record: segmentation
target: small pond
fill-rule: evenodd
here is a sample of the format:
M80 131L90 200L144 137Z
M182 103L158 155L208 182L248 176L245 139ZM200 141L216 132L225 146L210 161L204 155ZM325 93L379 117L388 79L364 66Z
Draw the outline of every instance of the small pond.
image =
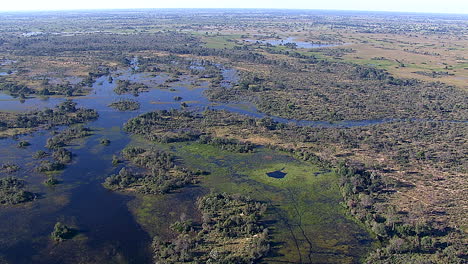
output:
M284 177L288 174L286 173L285 173L280 170L276 171L266 173L268 177L279 179L285 178Z
M327 43L327 44L318 43L314 43L299 41L292 37L289 37L285 39L273 39L265 40L245 39L244 41L252 43L254 43L258 42L264 44L269 44L275 46L286 45L284 44L291 43L296 44L297 49L298 48L311 48L332 47L341 45L339 44L331 44Z

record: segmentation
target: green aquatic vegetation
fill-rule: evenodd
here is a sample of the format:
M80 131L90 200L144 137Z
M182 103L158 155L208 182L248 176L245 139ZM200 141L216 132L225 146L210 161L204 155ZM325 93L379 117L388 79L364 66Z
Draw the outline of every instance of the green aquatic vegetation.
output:
M24 181L18 179L14 177L8 177L0 179L0 205L12 205L26 202L34 200L36 196L32 193L24 190L25 186Z
M123 94L129 93L136 94L137 96L138 93L148 91L149 87L146 85L142 83L137 83L131 82L127 80L117 80L117 85L114 90L115 93L120 95Z
M106 146L110 145L111 141L109 139L105 138L106 139L101 139L100 142L100 144Z
M23 141L25 140L18 142L17 147L20 148L24 148L31 145L28 141Z
M3 131L2 136L6 137L29 133L39 129L50 129L57 126L64 125L70 125L88 122L97 119L99 115L94 109L77 108L75 103L70 100L68 100L51 109L47 108L41 111L34 111L23 113L12 113L0 112L2 120L0 123L0 131Z
M76 234L76 230L75 230L60 222L57 222L54 227L54 229L52 233L51 232L51 237L54 241L58 242L62 242L68 239L69 239L73 238Z
M420 19L421 23L413 25L414 19L388 19L383 15L372 22L365 15L343 20L343 14L320 16L305 12L303 18L313 17L314 23L300 23L286 12L262 13L260 20L257 12L228 17L222 12L211 15L196 16L179 11L174 15L128 11L124 16L95 14L73 17L73 23L62 23L57 17L37 16L29 23L23 17L5 16L1 47L4 57L18 59L18 65L11 66L15 74L1 79L0 86L22 98L33 90L27 87L43 80L43 84L54 75L89 74L82 84L91 85L98 76L110 74L109 65L130 66L132 72L168 72L162 79L182 80L172 86L184 85L187 72L200 77L212 78L209 95L217 100L234 102L247 100L256 105L261 112L293 118L325 120L411 117L464 120L466 113L466 95L455 87L397 79L382 71L350 64L346 60L357 60L382 67L400 65L398 50L415 53L467 50L460 43L466 34L465 24L454 18L455 23L438 23L439 19ZM187 127L180 126L157 135L159 142L188 141L210 132L214 135L229 134L235 138L280 145L313 164L302 172L297 169L305 164L280 158L279 154L255 149L254 153L233 153L221 149L238 148L235 144L219 145L193 144L183 162L214 173L202 178L201 186L177 191L190 193L195 189L212 189L249 193L274 206L266 216L276 225L271 235L275 241L287 241L278 255L295 256L279 260L285 263L307 263L310 249L301 249L302 258L292 246L296 240L301 248L309 244L299 227L312 231L313 243L325 246L313 248L315 263L358 262L352 255L356 250L350 242L324 230L333 230L344 237L353 232L344 227L342 215L334 204L341 202L336 195L337 185L341 186L347 197L346 205L361 219L378 221L369 226L381 237L396 235L385 251L370 262L410 263L427 262L458 263L452 259L441 261L423 257L431 252L437 255L464 252L463 248L449 246L444 249L432 249L434 241L419 235L415 238L416 227L404 225L404 214L382 215L388 206L408 194L423 201L428 197L423 190L430 190L431 205L418 215L410 204L398 205L400 210L408 208L408 219L434 218L451 226L465 228L460 192L451 191L453 186L459 186L460 175L466 173L465 124L412 122L354 128L310 128L277 124L268 119L258 120L242 118L243 122L227 124L208 130L212 123L205 118L206 126L203 130L185 134ZM376 196L376 192L366 186L370 182L367 175L344 177L342 183L333 174L314 167L322 159L363 162L374 170L393 170L406 181L419 183L414 191L406 194L407 187L386 189L387 197ZM354 42L353 49L336 47L324 49L291 51L285 46L280 47L243 43L244 38L278 38L293 33L307 41L322 41L332 43ZM206 61L212 59L253 75L242 74L239 86L234 82L224 89L219 77L220 67L215 71ZM458 51L452 56L435 58L425 57L424 61L447 61L447 70L457 76L467 65ZM54 116L52 123L43 122L41 126L48 127L78 116L77 111L67 103L59 112L65 113L63 119L48 111L43 116ZM14 123L1 118L0 130L7 130L6 135L31 131L23 128L7 128ZM40 114L16 121L32 128L44 120ZM425 250L422 258L404 260L402 255L418 249L416 241ZM374 53L381 48L388 60L369 60L368 41ZM177 211L182 206L172 199L178 195L173 191L163 203ZM245 36L222 36L225 32L234 30L240 26L246 29ZM287 176L280 179L271 178L265 173L283 169ZM359 52L341 59L324 60L316 55L340 57L354 49ZM178 157L190 148L180 144L171 144ZM39 28L44 34L36 36L20 36L25 32L36 32L39 24L52 25ZM417 32L433 44L425 46L418 45ZM45 95L57 93L47 84L38 92ZM450 43L441 48L440 36L450 36ZM409 55L405 63L407 68L416 68ZM289 229L298 239L280 239L287 235ZM446 242L436 237L435 246L445 246ZM95 142L99 151L108 152L119 144L107 150ZM138 65L127 59L138 54ZM267 35L256 31L261 27L269 29ZM35 248L39 256L48 249ZM95 70L87 70L85 65L96 65ZM431 174L419 179L418 172ZM110 158L109 154L98 157L104 160ZM413 73L401 72L405 75L419 77ZM406 167L392 166L395 161ZM161 215L161 223L170 216ZM275 259L266 259L266 263L275 263ZM67 34L78 31L88 34ZM100 254L106 250L92 249ZM192 66L183 60L193 60ZM446 75L441 81L451 81ZM340 248L341 254L330 248ZM436 126L444 126L438 130L432 130ZM341 27L334 26L339 19ZM64 87L58 91L72 90ZM408 38L408 32L416 33Z
M112 158L112 165L115 166L117 166L120 162L121 164L121 161L118 157L117 155L113 155Z
M59 180L52 176L51 176L47 178L44 182L45 185L49 186L53 186L59 184Z
M260 170L264 164L252 171L248 167L248 162L232 165L240 158L223 152L190 143L190 147L186 147L188 154L184 159L187 163L193 161L195 166L210 170L216 177L207 177L205 182L209 187L228 191L233 190L241 190L247 192L257 192L264 188L277 188L276 196L268 196L273 202L280 198L290 202L277 207L290 223L301 223L290 229L304 234L306 241L311 231L303 232L304 227L319 234L320 230L312 230L309 226L327 226L326 219L333 217L345 222L345 214L339 204L343 204L355 218L362 222L361 226L374 233L384 242L397 235L403 241L410 241L412 246L407 257L416 254L426 254L424 249L407 236L414 236L413 232L400 231L415 228L411 220L401 216L397 223L392 219L392 214L388 215L380 204L386 199L385 192L381 192L382 183L378 174L368 172L362 168L348 174L338 170L339 177L330 170L332 166L317 155L317 151L306 147L293 149L277 148L289 152L296 158L315 164L317 168L313 168L305 175L294 171L298 163L286 162L276 162L278 166L270 167ZM155 129L140 127L138 129L148 129L148 134L156 138L171 131L180 137L179 131L195 131L200 134L199 138L216 126L227 126L232 129L240 129L241 133L247 130L264 137L279 136L285 141L300 144L307 142L340 142L348 145L349 150L368 143L373 150L385 150L386 154L393 153L395 161L405 166L409 166L412 159L416 163L423 162L430 163L440 161L442 166L461 165L464 158L454 159L463 152L452 152L444 157L438 156L445 150L435 151L436 146L429 147L418 142L425 137L430 137L433 143L434 131L444 131L444 137L463 138L463 129L454 129L460 125L441 122L409 122L403 125L399 122L368 127L361 127L338 130L330 128L313 128L282 125L267 118L246 120L236 123L236 118L223 118L222 123L217 123L216 111L207 111L202 114L188 114L172 111L137 117L136 121ZM301 247L298 259L307 257L314 247L329 248L348 254L350 247L339 245L338 241L343 240L334 234L327 234L331 239L317 239L316 245L312 244ZM382 128L388 128L390 135L409 134L414 140L409 144L406 137L382 137ZM287 177L276 179L267 176L268 172L283 170ZM363 78L380 78L379 73L362 69ZM440 241L446 240L446 230L439 235L432 230L429 235ZM424 145L424 150L410 152L408 145ZM372 259L379 258L388 259L391 254L380 253L372 254ZM433 250L441 253L450 243L441 243L442 247ZM328 197L328 202L321 201L319 197ZM345 202L340 198L340 186ZM297 186L296 182L301 182L305 186ZM431 230L434 223L427 223ZM388 140L398 142L390 145ZM450 126L454 131L445 129ZM231 176L233 172L240 175ZM268 195L269 191L262 193ZM420 131L432 131L426 133Z
M134 100L127 99L125 100L120 100L116 102L114 102L108 105L108 106L118 110L121 111L132 111L140 109L140 104L139 102Z
M42 88L38 89L32 89L26 85L20 84L14 81L9 80L5 80L1 77L2 82L0 84L0 90L6 92L16 98L25 98L31 95L43 96L58 95L72 96L75 95L81 95L85 93L85 90L82 83L73 85L68 82L52 85L47 81L43 81L41 84Z
M94 120L98 117L98 113L92 109L76 108L77 103L68 100L51 109L47 109L40 111L36 111L15 115L5 120L6 128L26 128L51 127L61 125L68 125L87 122L88 121Z
M254 150L256 146L253 144L249 142L240 142L239 140L226 138L213 137L204 135L200 136L197 142L203 144L207 144L218 147L222 150L232 151L233 152L246 153L254 151Z
M2 78L0 78L1 82L0 83L0 90L3 91L7 92L13 96L18 97L23 96L34 93L34 90L31 89L25 85L20 84L10 81L5 80L2 76Z
M58 162L53 162L46 160L44 161L42 161L39 166L36 167L36 171L41 172L46 172L59 171L64 169L65 167L66 166L62 163Z
M73 127L71 127L64 130L60 132L56 135L48 139L47 139L45 148L46 147L50 149L58 149L65 146L71 141L75 139L82 138L86 137L92 134L90 129L85 127L81 125Z
M112 190L132 190L140 193L149 194L157 194L166 193L174 189L183 187L188 184L195 183L198 177L204 173L200 171L192 171L180 166L175 163L175 157L166 152L136 147L127 147L122 152L122 156L129 161L135 166L145 169L145 172L137 172L129 166L123 168L116 174L108 176L102 186Z
M307 151L291 150L284 152L261 148L254 152L232 151L229 145L236 146L230 139L222 139L221 144L217 144L218 140L204 134L217 126L222 127L253 128L270 133L270 131L282 131L285 127L267 118L261 119L242 119L234 115L230 115L222 111L207 111L201 114L179 111L159 111L145 114L131 120L126 125L127 131L161 143L160 136L172 133L177 137L187 133L199 133L198 139L184 142L170 143L170 149L183 159L185 164L194 168L207 170L212 173L202 178L200 184L204 187L220 192L238 192L251 195L255 198L272 204L272 211L265 216L270 220L276 221L276 232L272 239L278 242L282 242L283 246L272 248L279 254L288 256L284 261L311 262L314 257L323 262L338 262L346 256L351 259L363 254L366 247L358 245L354 236L363 237L364 240L371 241L367 233L347 217L342 206L338 182L339 178L319 157ZM281 170L287 176L280 179L269 177L267 173ZM335 255L316 255L317 251L332 251Z
M366 247L356 244L355 236L370 241L367 233L346 216L344 209L340 204L342 200L340 195L338 182L339 178L333 171L327 170L317 164L296 160L292 155L281 152L263 148L253 153L238 153L221 150L213 146L195 143L172 143L170 148L174 150L190 167L207 169L212 173L202 178L200 183L203 187L219 192L239 193L246 194L257 200L266 201L270 206L270 210L265 214L265 219L275 223L272 227L275 231L271 238L273 242L280 242L282 246L276 246L271 249L279 255L283 254L288 257L272 257L271 261L279 260L292 262L303 261L307 262L309 258L317 258L324 262L338 262L346 256L358 256L364 252ZM287 174L285 178L279 179L268 177L267 172L281 170ZM333 255L317 255L313 252L334 252ZM271 259L267 256L266 261Z
M34 158L32 159L41 159L47 157L49 154L46 152L42 150L38 150L40 151L35 152L32 157Z
M298 183L305 184L314 184L319 181L325 177L329 178L331 177L338 178L332 172L328 172L324 175L325 174L317 174L323 172L318 166L314 166L306 163L302 163L295 161L291 161L289 162L275 162L258 166L261 167L260 168L243 172L249 174L252 178L260 182L266 183L266 184L279 187L288 186L294 185ZM273 171L280 171L287 174L284 178L279 179L267 176L267 174Z
M11 173L18 172L16 171L20 170L20 166L16 164L10 163L5 163L0 166L0 172Z
M54 150L52 154L52 157L58 162L64 164L70 163L72 160L72 152L64 148L59 148L55 150Z

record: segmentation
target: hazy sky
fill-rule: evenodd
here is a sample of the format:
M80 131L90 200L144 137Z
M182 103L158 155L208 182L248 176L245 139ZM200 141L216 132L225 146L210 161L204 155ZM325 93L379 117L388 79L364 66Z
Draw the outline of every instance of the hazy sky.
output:
M276 8L299 9L323 9L346 10L398 11L409 12L455 13L464 14L468 14L468 0L233 0L229 1L223 0L1 0L0 7L0 11L27 10L53 10L76 9L110 9L133 8Z

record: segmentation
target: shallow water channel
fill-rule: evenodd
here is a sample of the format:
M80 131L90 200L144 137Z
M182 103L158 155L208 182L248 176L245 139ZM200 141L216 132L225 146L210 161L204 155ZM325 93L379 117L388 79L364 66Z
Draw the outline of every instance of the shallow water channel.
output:
M108 76L103 76L96 81L89 95L72 99L81 107L92 108L99 112L99 119L86 124L94 130L94 135L74 142L70 149L74 155L72 164L57 176L62 183L54 187L48 187L42 184L46 176L33 171L39 162L31 157L37 150L45 150L45 142L51 135L51 131L39 131L17 138L31 142L31 146L20 149L16 147L18 140L0 139L0 163L12 162L20 165L22 169L12 175L25 179L29 190L40 195L38 200L24 205L0 208L0 262L15 263L151 263L149 247L152 235L167 232L161 227L168 224L168 219L177 219L180 212L195 217L193 201L211 188L228 191L242 186L254 196L280 205L266 217L276 231L273 235L277 240L272 247L282 249L267 258L267 263L354 263L369 249L371 239L367 233L345 216L339 204L339 195L335 185L328 183L326 174L320 174L316 168L308 167L286 155L264 150L258 152L255 157L231 155L227 153L207 154L209 150L177 145L171 146L192 165L206 167L214 171L201 186L191 186L164 197L141 197L111 192L100 185L108 175L121 169L111 165L112 155L117 154L133 140L122 129L122 125L131 118L145 112L163 109L180 108L180 102L173 101L174 96L179 96L193 109L215 108L223 109L257 117L265 116L250 105L212 104L202 93L208 86L207 82L198 87L192 87L192 77L184 76L169 89L152 89L135 97L131 95L116 95L113 91L116 83L108 83ZM0 110L20 112L36 109L51 108L66 99L60 98L32 98L22 101L0 93ZM129 70L113 74L114 79L130 80L142 82L153 88L170 78L163 74L154 76ZM50 234L56 221L61 221L79 229L79 235L72 240L57 244L50 239ZM138 111L121 112L108 107L107 105L122 98L131 98L140 102L141 107ZM310 183L311 191L316 192L311 197L292 181L301 179L305 175L315 175L316 179ZM283 179L270 180L288 180L283 183L269 182L266 172L282 170L288 175ZM225 85L237 81L235 71L226 69L224 75L226 80ZM108 147L98 144L103 137L112 141ZM287 216L293 205L299 218ZM315 122L307 125L338 125L324 122ZM252 164L252 160L264 160L261 166ZM309 249L299 249L298 243L306 245ZM278 214L286 215L280 220L274 218ZM278 121L291 122L280 118L273 118ZM315 237L317 242L305 241ZM308 216L311 222L300 218ZM296 199L303 201L296 204ZM246 165L238 168L238 164Z

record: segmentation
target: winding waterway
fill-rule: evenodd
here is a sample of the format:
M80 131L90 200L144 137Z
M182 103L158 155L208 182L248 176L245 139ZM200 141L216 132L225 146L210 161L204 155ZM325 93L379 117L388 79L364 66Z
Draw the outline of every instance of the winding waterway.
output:
M34 170L39 162L31 157L38 150L48 151L44 146L47 138L51 136L51 131L39 131L13 139L0 139L0 159L2 163L9 162L20 164L22 169L12 175L25 179L28 183L29 190L39 194L39 199L31 203L19 206L0 208L0 264L4 260L13 263L146 263L151 261L149 246L151 237L136 220L128 205L135 197L115 193L107 190L101 186L106 176L119 170L121 166L113 167L111 163L112 155L117 154L131 141L130 137L122 131L122 125L131 118L143 113L156 110L180 108L180 102L173 101L174 96L180 96L193 109L203 110L207 107L215 109L223 109L256 117L265 117L250 104L214 104L207 99L202 92L208 88L208 83L203 83L198 87L192 87L193 78L189 76L183 77L169 89L151 89L136 97L132 95L118 95L114 93L115 82L110 84L107 76L102 76L95 82L89 95L72 99L81 107L97 109L100 118L87 124L95 131L93 135L81 140L69 148L74 154L74 161L58 176L62 183L55 187L48 187L42 184L45 178ZM22 112L37 109L51 108L66 99L60 98L30 98L22 101L0 93L0 111ZM49 236L56 221L70 223L79 229L80 233L73 243L55 244ZM164 74L154 76L144 73L134 73L130 70L111 74L115 80L130 80L144 83L151 87L155 87L170 78ZM362 247L348 258L354 258L363 253L368 246L369 238L366 234L350 221L342 217L339 222L347 222L340 227L354 229L346 239L351 240L355 239L356 248ZM108 104L123 98L131 98L140 102L141 108L135 111L121 112L108 107ZM181 204L193 201L195 197L206 191L193 187L183 193L171 197ZM380 121L362 121L337 124L309 121L308 125L326 126L349 125L366 125ZM237 80L236 72L226 68L223 73L226 81L222 84L228 86ZM22 149L16 148L17 140L28 140L32 145ZM110 147L98 144L103 137L111 140ZM302 123L298 120L288 120L274 117L276 121ZM333 233L334 222L330 219L329 232ZM259 153L259 158L268 158L270 154ZM290 159L278 156L278 159ZM221 165L227 165L223 159ZM335 200L326 202L339 203ZM352 238L353 234L360 238ZM336 239L339 243L339 233Z

